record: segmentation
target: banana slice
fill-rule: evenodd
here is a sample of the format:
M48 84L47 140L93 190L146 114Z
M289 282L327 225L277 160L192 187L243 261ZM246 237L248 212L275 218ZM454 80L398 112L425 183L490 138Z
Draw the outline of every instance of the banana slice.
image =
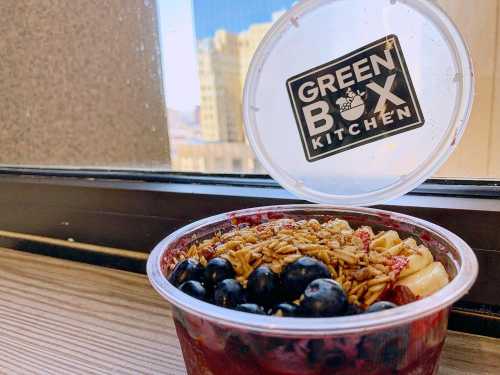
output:
M398 255L403 249L404 247L404 243L402 242L392 247L391 247L383 252L383 255L389 257Z
M389 230L379 237L371 241L370 246L369 246L371 250L382 250L382 251L390 248L402 242L397 232L393 230Z
M424 246L419 246L419 253L409 256L408 259L409 260L407 265L401 272L399 276L400 278L404 278L417 272L423 269L433 262L433 256L431 252Z
M429 296L446 285L449 281L448 275L443 265L439 262L432 262L428 266L413 274L400 280L395 284L396 286L401 285L409 288L415 296L422 297Z

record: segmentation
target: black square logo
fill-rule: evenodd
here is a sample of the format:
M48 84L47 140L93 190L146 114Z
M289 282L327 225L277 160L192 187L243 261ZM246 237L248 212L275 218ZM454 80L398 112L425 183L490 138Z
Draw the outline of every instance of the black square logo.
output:
M400 133L422 126L425 122L410 76L397 35L389 35L339 58L295 76L287 80L287 88L307 161L311 162Z

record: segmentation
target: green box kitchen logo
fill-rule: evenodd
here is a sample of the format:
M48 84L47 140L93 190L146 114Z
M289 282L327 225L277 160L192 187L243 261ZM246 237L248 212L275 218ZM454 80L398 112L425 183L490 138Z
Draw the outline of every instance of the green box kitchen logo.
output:
M339 58L295 76L287 80L287 88L307 160L312 162L365 144L422 126L425 122L397 36L390 35Z

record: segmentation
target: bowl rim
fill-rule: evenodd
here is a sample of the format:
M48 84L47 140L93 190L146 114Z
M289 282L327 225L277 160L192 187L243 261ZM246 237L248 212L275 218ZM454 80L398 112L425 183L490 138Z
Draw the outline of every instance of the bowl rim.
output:
M312 204L291 204L259 207L227 212L202 219L180 228L169 235L156 245L148 258L147 267L148 277L152 285L160 295L177 308L204 320L234 328L284 336L344 335L377 330L409 323L447 308L469 291L476 279L478 272L477 258L468 244L455 234L433 223L407 215L379 209L360 207L352 207ZM412 224L438 235L451 244L460 258L461 265L457 263L457 273L453 280L434 294L412 303L394 309L363 315L362 319L358 316L319 318L293 318L255 315L220 307L191 297L174 287L162 273L161 266L163 255L169 244L186 234L198 230L207 225L237 217L275 212L298 211L296 210L327 211L360 214L379 215L394 221Z

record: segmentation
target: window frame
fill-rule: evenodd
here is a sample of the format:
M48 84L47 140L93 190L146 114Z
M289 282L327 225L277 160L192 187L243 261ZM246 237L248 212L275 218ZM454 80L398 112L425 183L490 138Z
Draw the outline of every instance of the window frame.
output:
M179 171L150 171L129 169L125 170L98 168L53 168L41 167L37 168L29 167L0 167L0 176L28 176L73 178L130 181L137 181L161 183L178 183L214 185L242 186L259 188L264 187L282 188L279 184L269 176L264 174L187 172ZM427 180L419 186L405 195L434 195L443 196L466 197L500 198L500 180L490 179L479 179L433 178Z
M145 273L145 259L153 246L172 231L197 219L219 213L243 208L279 204L304 203L265 175L209 175L197 173L159 172L76 169L0 168L0 208L7 215L0 215L0 229L13 233L11 237L0 236L0 246L51 256L141 273ZM457 330L500 337L500 297L496 291L500 281L500 232L497 227L500 222L500 183L493 181L453 180L429 180L414 191L377 207L422 218L443 226L456 233L469 243L478 257L481 271L476 285L470 293L454 306L449 327ZM68 240L121 249L123 256L75 249ZM61 240L58 244L16 237L17 232Z

